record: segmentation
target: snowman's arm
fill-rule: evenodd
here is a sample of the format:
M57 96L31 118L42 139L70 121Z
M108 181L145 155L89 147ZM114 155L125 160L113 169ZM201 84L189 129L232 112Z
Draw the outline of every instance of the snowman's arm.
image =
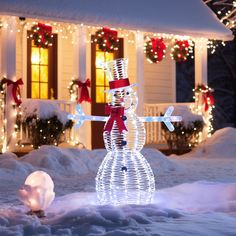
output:
M80 105L77 105L76 108L76 114L70 114L68 115L68 119L70 119L74 121L75 121L76 125L76 127L80 127L84 122L85 121L99 121L106 122L108 119L108 117L102 116L88 116L84 114Z
M180 116L171 116L172 113L174 109L174 107L170 106L172 107L169 107L164 115L165 116L154 116L140 117L140 120L144 122L164 122L167 127L170 131L173 131L174 129L174 127L171 122L177 122L182 121L182 117Z
M85 121L99 121L106 122L108 119L108 117L102 116L89 116L76 114L74 115L70 114L72 115L68 115L68 118L76 122L75 123L75 124L77 128L81 126L84 122Z
M109 117L105 116L83 116L83 119L89 121L99 121L106 122L107 121Z

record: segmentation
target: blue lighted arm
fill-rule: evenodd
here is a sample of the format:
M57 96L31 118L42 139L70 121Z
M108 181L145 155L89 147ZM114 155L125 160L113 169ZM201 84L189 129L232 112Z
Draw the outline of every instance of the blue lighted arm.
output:
M163 115L165 116L154 116L140 117L141 121L146 122L164 122L167 127L170 131L173 131L174 129L174 127L171 122L177 122L182 121L182 117L180 116L171 116L172 112L173 112L174 108L172 105L170 108L169 106L165 114Z
M68 119L70 119L76 121L76 127L80 127L84 122L85 121L101 121L106 122L108 119L108 117L102 116L86 116L82 110L81 106L79 105L77 105L76 108L76 114L70 114L68 115Z

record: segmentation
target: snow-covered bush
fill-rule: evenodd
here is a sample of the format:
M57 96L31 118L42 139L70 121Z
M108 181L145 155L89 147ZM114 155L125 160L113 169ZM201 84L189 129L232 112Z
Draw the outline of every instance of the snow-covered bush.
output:
M179 122L173 123L175 129L173 132L169 132L169 131L163 123L162 126L162 133L167 143L169 149L171 153L175 152L178 154L182 154L187 151L192 149L198 142L199 136L199 132L203 132L202 131L204 127L204 122L202 116L192 113L189 107L185 106L176 106L174 111L174 115L177 115L182 116L182 122Z
M25 132L28 133L28 137L34 148L38 148L42 145L57 145L61 142L61 138L63 133L66 129L72 129L73 122L67 119L67 113L61 110L58 105L53 101L47 101L32 99L28 99L22 102L22 115L20 118L20 122Z

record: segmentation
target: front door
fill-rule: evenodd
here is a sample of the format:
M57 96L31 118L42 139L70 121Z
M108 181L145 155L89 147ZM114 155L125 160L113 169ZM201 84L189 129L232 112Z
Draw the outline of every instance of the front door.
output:
M29 36L30 32L28 32L27 47L27 98L44 99L57 99L57 35L53 33L53 45L48 48L40 48L33 44L33 40Z
M119 58L123 58L123 39L119 38L119 45L118 50L110 53L101 51L95 43L91 43L91 83L92 81L91 87L92 109L91 111L92 115L105 116L105 105L107 102L107 93L104 93L104 91L109 89L108 79L107 79L104 71L102 65L105 62L113 60ZM103 136L103 132L104 122L92 122L91 127L92 125L92 138L91 142L92 146L92 149L100 148L104 148Z

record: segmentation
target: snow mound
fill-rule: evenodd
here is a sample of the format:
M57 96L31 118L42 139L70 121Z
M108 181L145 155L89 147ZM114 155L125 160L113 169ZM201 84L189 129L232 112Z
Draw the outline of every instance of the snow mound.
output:
M96 150L92 151L83 149L73 148L61 148L54 146L42 146L40 149L32 151L28 154L23 157L22 160L24 162L30 163L32 166L49 170L54 171L59 174L68 175L82 175L86 174L90 172L96 172L103 158L106 154L106 150Z
M196 148L193 153L187 154L187 156L190 155L195 157L214 158L236 158L236 129L234 128L228 127L216 131L210 138L206 139L206 141L202 143L197 147Z
M236 183L222 183L203 181L198 181L193 183L185 183L171 188L163 189L157 192L154 201L156 203L161 207L173 209L182 211L190 213L196 213L203 212L201 213L212 212L236 212Z
M204 230L200 235L225 235L225 229L222 233L216 234L211 230L223 219L221 218L216 218L220 215L215 214L215 223L213 228L212 222L209 226L209 218L206 217L206 213L211 214L214 212L227 212L231 213L236 211L236 183L222 183L204 182L202 181L189 184L183 184L156 192L153 204L145 205L125 205L118 207L107 205L99 206L97 200L96 193L76 193L70 194L57 198L47 211L47 217L41 221L42 225L34 218L29 223L29 219L22 211L22 217L19 213L11 214L17 216L15 220L19 227L23 227L23 232L30 234L33 232L40 234L49 233L46 235L141 235L199 235L199 230L194 229L194 225L203 218L201 225L204 224ZM12 226L13 222L10 215L4 212L1 220L3 225ZM227 216L227 221L230 227L227 228L227 232L234 232L235 227L232 220ZM185 225L185 227L181 228L181 220ZM191 224L186 228L186 224ZM197 219L193 218L198 215ZM180 227L179 231L176 229Z
M27 163L21 163L18 158L14 153L5 153L1 155L0 156L0 174L1 178L2 178L7 175L7 177L10 173L10 175L14 173L14 175L22 175L24 176L29 173L33 170L32 166Z
M42 168L56 172L65 175L84 175L90 173L96 174L99 167L102 161L107 153L107 151L103 149L91 150L82 149L74 148L61 148L54 146L42 146L40 149L32 151L21 159L21 161L26 162L37 168ZM166 158L167 157L157 150L156 149L142 149L142 153L150 164L153 170L154 174L162 173L168 171L173 171L178 169L178 165L170 160Z
M145 158L146 158L150 165L152 169L155 176L162 173L180 170L181 168L177 163L167 158L164 154L159 151L155 149L149 148L143 148L141 152Z
M30 116L35 115L39 118L42 119L48 119L54 116L56 116L61 122L61 123L65 125L68 120L67 115L69 114L68 113L61 110L56 100L49 100L31 99L23 99L21 106L22 107L23 119L25 119Z

